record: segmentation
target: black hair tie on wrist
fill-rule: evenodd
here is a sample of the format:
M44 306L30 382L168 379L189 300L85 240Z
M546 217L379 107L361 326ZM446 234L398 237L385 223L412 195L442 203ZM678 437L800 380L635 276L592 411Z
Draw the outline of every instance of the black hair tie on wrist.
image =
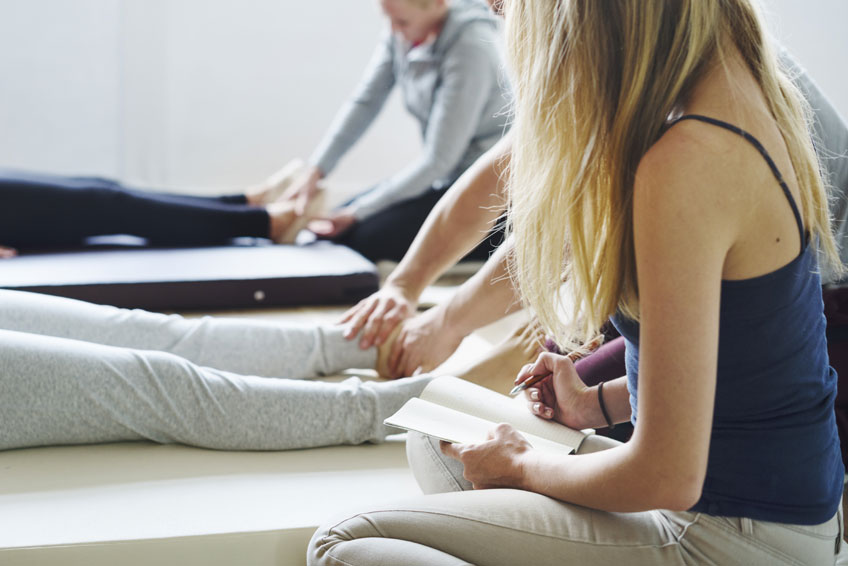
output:
M604 382L600 382L597 389L598 395L598 399L601 411L605 421L607 425L610 430L614 429L615 425L612 421L607 411L602 393L603 389Z

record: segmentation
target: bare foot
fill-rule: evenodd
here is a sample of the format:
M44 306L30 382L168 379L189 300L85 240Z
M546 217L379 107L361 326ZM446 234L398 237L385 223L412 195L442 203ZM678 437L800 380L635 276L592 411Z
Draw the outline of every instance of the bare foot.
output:
M301 159L293 159L262 183L246 188L245 195L248 204L256 206L262 206L271 204L280 199L286 190L303 169L305 165Z
M248 205L255 206L263 206L272 201L266 199L266 195L270 193L271 187L265 183L261 183L259 184L250 186L245 191L244 195Z
M480 359L474 362L466 370L453 374L456 376L506 395L514 385L514 380L522 366L534 362L540 353L544 351L544 334L535 319L521 325L509 336L495 346Z
M378 355L376 367L376 370L379 376L385 378L392 378L389 370L388 363L392 347L400 332L403 325L402 323L398 323L394 329L384 342L378 348Z
M295 203L292 201L280 201L264 206L270 218L269 236L275 243L293 243L294 238L290 237L291 228L298 218L295 212Z
M275 243L284 244L293 244L299 232L306 227L307 223L315 217L321 214L324 207L325 197L324 191L320 190L308 205L304 214L299 217L295 212L296 201L290 200L281 200L269 204L265 206L270 218L270 232L269 236Z

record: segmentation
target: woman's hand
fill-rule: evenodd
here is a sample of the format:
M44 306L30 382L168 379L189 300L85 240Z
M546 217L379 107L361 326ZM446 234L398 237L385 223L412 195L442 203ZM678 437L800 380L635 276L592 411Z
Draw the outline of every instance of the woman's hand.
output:
M389 369L393 377L402 377L433 370L448 358L457 348L465 336L455 332L454 325L446 323L444 316L444 308L434 307L418 315L405 321L399 334L392 347L389 358Z
M339 323L348 325L343 336L349 340L356 338L362 332L359 345L361 349L367 349L374 345L380 346L385 342L397 325L415 313L417 306L417 298L412 297L403 287L387 282L384 287L361 301L344 313Z
M572 361L566 356L546 352L541 354L534 363L523 366L514 383L519 384L534 376L541 375L550 376L524 391L527 397L530 411L541 418L554 421L576 429L598 426L603 426L603 420L596 397L580 378L575 369Z
M331 212L321 218L317 218L309 222L308 229L315 233L319 238L333 238L342 234L351 228L356 223L356 219L353 209L349 207L345 207Z
M0 246L0 259L6 259L11 258L17 256L17 250L13 248L4 246Z
M318 191L318 182L324 177L322 172L317 166L310 166L295 180L283 194L282 198L285 200L291 200L295 201L295 212L297 216L301 216L305 214L307 207Z
M444 454L461 462L464 467L463 476L472 483L474 489L507 488L520 488L523 483L525 462L533 447L518 431L508 424L499 424L494 430L490 431L488 440L482 443L470 444L453 444L441 441L441 449Z

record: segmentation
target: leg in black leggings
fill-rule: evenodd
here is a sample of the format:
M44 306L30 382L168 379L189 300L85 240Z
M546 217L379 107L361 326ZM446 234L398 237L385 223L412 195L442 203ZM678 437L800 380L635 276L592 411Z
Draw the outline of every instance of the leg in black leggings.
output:
M386 260L400 261L407 251L431 210L445 193L446 189L436 190L430 189L420 196L403 201L372 216L356 224L349 230L334 240L353 249L373 261ZM503 229L499 227L492 230L484 240L473 250L465 256L464 260L480 260L485 261L503 240Z
M243 196L207 197L168 194L130 189L113 180L96 178L68 177L0 170L0 244L18 247L79 245L86 237L113 234L129 234L146 238L153 244L168 245L197 245L222 243L234 237L268 237L270 220L264 208L249 206Z

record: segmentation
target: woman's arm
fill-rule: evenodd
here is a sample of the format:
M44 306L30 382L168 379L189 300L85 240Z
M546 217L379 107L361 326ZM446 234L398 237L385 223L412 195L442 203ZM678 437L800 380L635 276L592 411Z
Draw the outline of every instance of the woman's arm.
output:
M494 226L506 209L506 171L508 167L512 140L508 134L476 161L454 184L439 201L431 212L402 260L388 278L386 282L412 291L417 298L423 290L480 243Z
M352 340L362 331L360 342L363 349L382 344L402 320L414 314L418 299L425 288L477 245L493 226L505 208L505 184L504 173L509 161L511 141L508 135L474 163L442 197L427 218L407 253L378 292L364 299L344 315L341 322L350 324L346 336Z
M393 65L392 42L391 30L387 29L377 46L363 77L356 89L336 116L328 131L313 153L306 168L283 194L283 199L296 201L295 213L299 216L305 214L307 206L317 193L319 181L331 172L345 153L355 144L377 116L394 86L395 80ZM262 190L266 190L275 184L274 178L267 179Z
M322 176L327 175L333 170L340 159L356 142L370 125L382 108L395 83L390 30L386 30L374 53L362 79L354 92L336 116L328 132L310 158L309 163L320 171Z
M482 40L479 36L471 35L459 39L451 48L442 64L440 84L436 88L430 116L427 123L422 154L417 160L357 199L352 203L357 219L361 220L400 201L414 197L429 189L434 182L447 176L456 169L470 144L490 95L498 80L498 69L492 62L491 52L495 46Z
M463 338L475 330L520 309L521 305L508 272L508 256L511 251L511 242L507 241L494 253L480 271L462 285L449 301L405 322L391 350L388 367L394 377L411 375L417 371L430 371L447 359L459 345Z
M645 156L637 174L634 198L635 245L641 313L638 421L632 441L613 449L580 456L556 456L535 451L518 441L510 430L501 427L487 444L446 447L446 451L460 458L466 465L466 477L481 486L505 485L539 492L559 499L604 510L627 512L658 508L688 509L699 500L706 471L716 382L720 285L725 258L735 239L740 213L729 208L727 195L740 188L734 184L734 170L723 159L705 160L703 146L669 134ZM624 390L606 390L612 404L623 404ZM571 378L567 372L552 377L560 381Z

